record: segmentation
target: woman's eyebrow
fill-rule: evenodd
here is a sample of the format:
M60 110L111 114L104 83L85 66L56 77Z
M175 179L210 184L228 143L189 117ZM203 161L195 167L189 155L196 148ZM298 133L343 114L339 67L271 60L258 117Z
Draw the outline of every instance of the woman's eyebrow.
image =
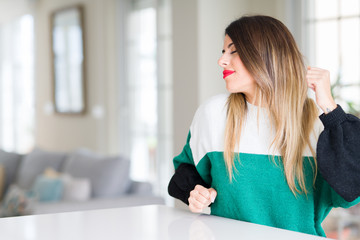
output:
M227 47L228 48L230 48L233 44L234 43L230 43ZM223 53L226 51L223 49L222 52Z

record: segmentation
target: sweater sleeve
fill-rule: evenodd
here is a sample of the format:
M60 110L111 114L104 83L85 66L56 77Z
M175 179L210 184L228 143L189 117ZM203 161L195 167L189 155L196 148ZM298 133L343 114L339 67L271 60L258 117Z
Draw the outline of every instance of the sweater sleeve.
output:
M208 188L209 187L203 180L195 167L189 142L191 137L191 133L189 132L186 145L184 146L183 150L179 155L175 157L173 161L175 169L175 172L170 181L168 187L168 191L169 195L182 201L188 205L188 200L190 193L198 184Z
M327 114L323 114L319 117L324 126L324 131L320 134L317 145L317 159L319 171L335 192L348 202L351 202L357 199L360 195L360 120L355 116L345 113L339 105L333 111Z

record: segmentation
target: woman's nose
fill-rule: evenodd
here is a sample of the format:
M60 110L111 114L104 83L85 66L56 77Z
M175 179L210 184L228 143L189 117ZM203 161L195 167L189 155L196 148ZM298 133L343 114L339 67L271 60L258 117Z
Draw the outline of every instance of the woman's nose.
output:
M224 67L223 68L227 66L229 63L228 59L223 55L219 58L218 63L220 66L220 67Z

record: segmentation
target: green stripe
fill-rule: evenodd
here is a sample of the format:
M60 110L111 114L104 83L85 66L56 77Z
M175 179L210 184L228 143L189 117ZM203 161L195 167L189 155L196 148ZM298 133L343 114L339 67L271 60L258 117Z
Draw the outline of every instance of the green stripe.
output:
M173 163L176 170L181 163L186 163L190 164L195 165L194 162L192 153L189 142L190 142L191 135L190 130L187 137L187 139L186 143L181 153L173 159Z

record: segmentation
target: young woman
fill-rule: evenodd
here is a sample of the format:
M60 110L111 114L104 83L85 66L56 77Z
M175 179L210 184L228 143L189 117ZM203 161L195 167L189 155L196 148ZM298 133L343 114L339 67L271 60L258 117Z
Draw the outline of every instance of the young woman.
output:
M290 32L279 20L266 16L245 16L231 23L226 29L222 55L218 62L223 69L224 78L229 94L215 96L199 107L191 125L186 144L181 154L174 158L175 173L170 181L168 189L170 195L181 200L187 204L192 212L200 212L210 204L211 214L316 235L325 236L321 223L333 207L350 207L360 202L360 119L345 113L340 106L335 104L330 91L330 79L328 71L312 67L306 68L301 54ZM324 112L320 116L315 102L307 96L308 87L315 91L317 104Z

